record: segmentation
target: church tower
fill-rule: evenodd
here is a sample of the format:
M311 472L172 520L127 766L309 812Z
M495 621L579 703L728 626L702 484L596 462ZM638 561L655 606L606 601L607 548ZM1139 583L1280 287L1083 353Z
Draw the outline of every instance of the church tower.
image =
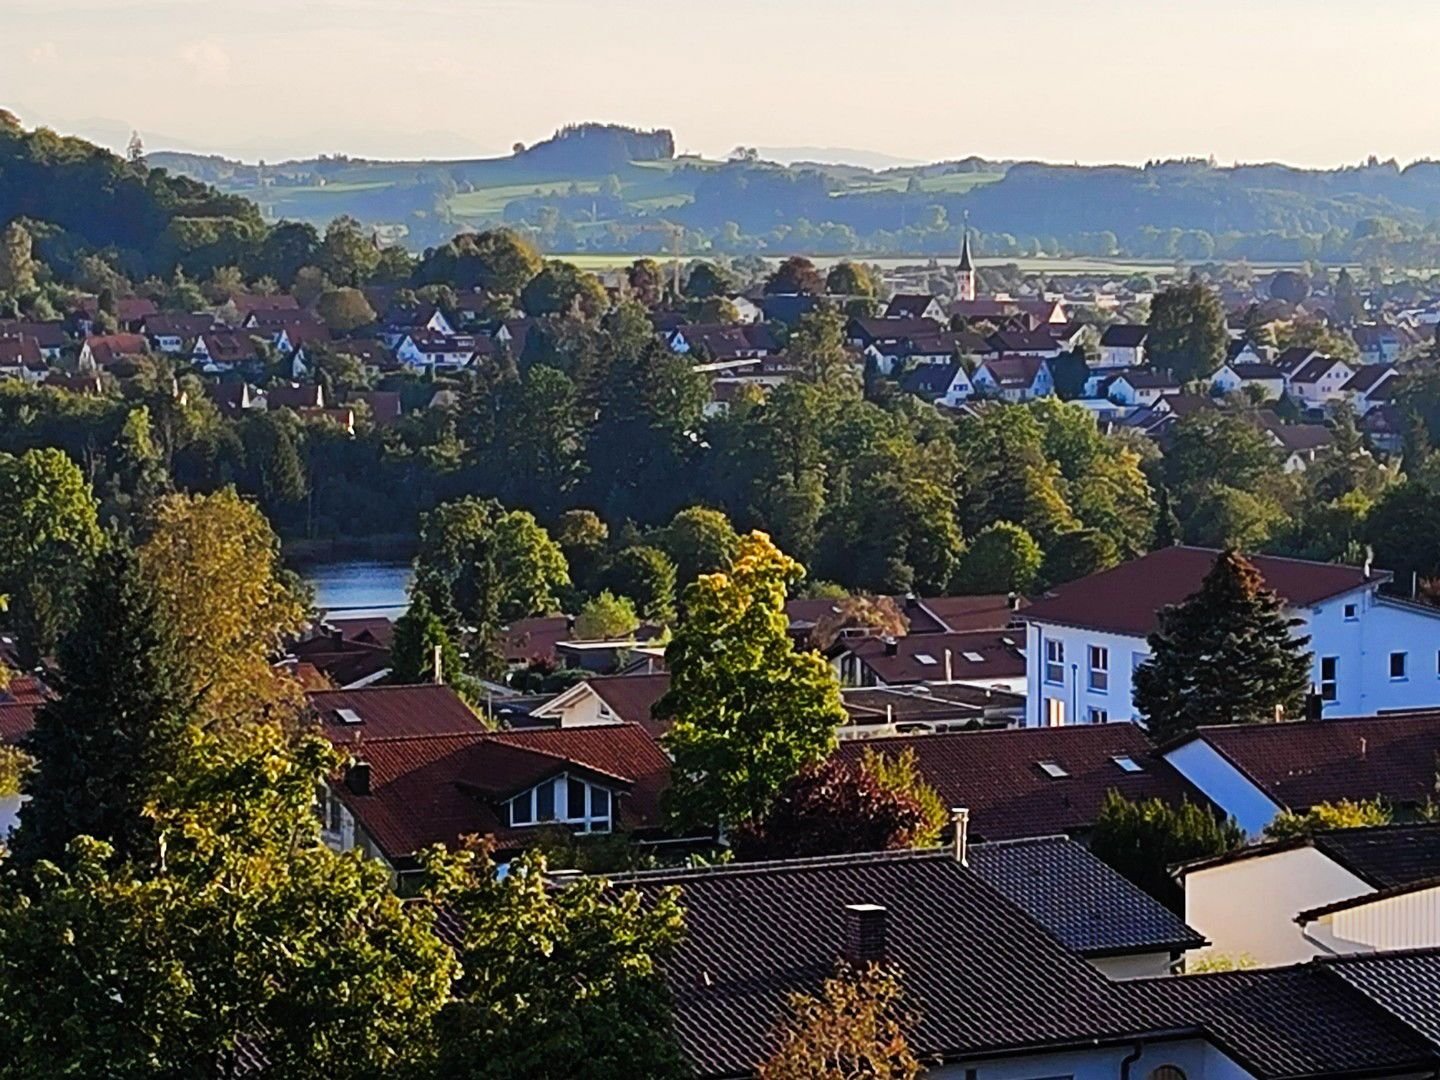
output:
M960 258L956 273L956 298L960 301L975 301L977 277L972 257L967 215L966 221L963 227L963 237Z

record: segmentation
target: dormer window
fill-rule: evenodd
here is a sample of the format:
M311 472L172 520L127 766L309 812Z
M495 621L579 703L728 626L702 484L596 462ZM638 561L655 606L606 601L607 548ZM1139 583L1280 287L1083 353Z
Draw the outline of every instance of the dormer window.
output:
M509 811L509 823L513 828L561 822L581 832L608 832L612 830L613 800L609 789L578 777L563 775L545 781L535 787L512 798L507 804Z

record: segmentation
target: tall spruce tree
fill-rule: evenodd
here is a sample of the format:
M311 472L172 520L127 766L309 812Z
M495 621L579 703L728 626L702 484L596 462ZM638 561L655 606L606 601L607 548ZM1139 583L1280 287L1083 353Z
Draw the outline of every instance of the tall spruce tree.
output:
M1135 673L1135 701L1155 738L1162 740L1181 735L1205 724L1256 723L1273 720L1278 705L1291 717L1300 714L1309 685L1310 659L1306 647L1310 639L1292 634L1299 621L1285 617L1279 598L1266 588L1257 568L1235 551L1221 552L1198 591L1183 602L1160 613L1160 629L1148 639L1153 654Z
M25 749L38 761L24 788L28 798L14 842L14 855L21 864L60 857L71 840L83 834L108 843L122 860L148 848L154 829L144 813L146 804L181 763L192 709L176 664L174 641L130 549L116 543L98 562L81 599L86 618L60 642L59 698L41 707Z

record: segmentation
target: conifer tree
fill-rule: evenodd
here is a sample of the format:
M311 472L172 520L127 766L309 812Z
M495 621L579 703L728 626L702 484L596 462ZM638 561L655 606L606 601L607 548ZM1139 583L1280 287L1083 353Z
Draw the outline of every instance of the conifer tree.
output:
M174 774L182 760L190 714L185 687L177 671L172 636L153 599L132 552L117 544L99 560L81 601L87 618L60 643L59 699L41 707L25 749L38 762L24 789L29 796L15 840L15 857L22 863L58 858L71 840L82 833L110 844L121 858L137 854L153 831L143 812L158 787Z
M1279 598L1264 586L1263 578L1253 564L1233 550L1220 553L1197 593L1160 614L1160 629L1148 639L1153 654L1135 673L1135 701L1154 737L1163 741L1207 724L1256 723L1274 719L1277 707L1292 717L1300 714L1309 685L1310 659L1306 647L1310 638L1292 635L1299 621L1285 617Z
M441 680L453 679L462 673L459 654L443 621L434 611L425 591L414 589L408 610L396 621L392 654L394 680L400 683L419 683L432 681L434 673L434 649L441 648Z

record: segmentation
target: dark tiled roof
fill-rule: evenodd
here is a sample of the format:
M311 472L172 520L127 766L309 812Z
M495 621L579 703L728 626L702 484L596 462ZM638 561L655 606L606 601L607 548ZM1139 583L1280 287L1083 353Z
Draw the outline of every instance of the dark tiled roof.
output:
M946 852L931 851L730 866L710 869L638 875L632 880L645 895L676 884L686 915L686 936L664 969L675 1000L676 1029L682 1048L699 1075L749 1075L773 1051L775 1026L784 1014L787 993L816 991L841 957L846 904L876 904L887 908L886 957L903 971L908 1005L920 1015L911 1043L922 1057L956 1057L1019 1047L1072 1043L1119 1033L1131 1025L1103 976L1065 949L1020 910Z
M945 597L921 597L918 602L941 621L948 630L955 632L984 629L997 629L1008 625L1016 616L1016 610L1025 606L1026 600L1016 597L1016 609L1011 608L1011 598L1003 594Z
M886 318L922 317L924 312L931 304L935 303L935 297L929 294L895 294L888 303L885 313Z
M1434 796L1436 754L1440 754L1440 713L1424 712L1361 718L1344 718L1276 724L1203 727L1182 742L1197 738L1205 741L1284 809L1302 811L1322 802L1384 798L1393 803L1417 805Z
M1362 365L1345 385L1342 389L1346 392L1355 393L1367 393L1384 381L1397 375L1396 369L1389 365L1377 364L1375 365Z
M1003 355L998 357L984 361L981 366L988 371L997 384L1003 388L1028 388L1032 386L1045 363L1045 359L1038 356Z
M390 648L393 642L394 624L392 620L383 616L370 616L368 617L332 618L326 620L327 625L338 631L345 640L378 645L385 648Z
M1123 380L1135 389L1178 389L1180 384L1168 374L1160 372L1134 369L1126 372L1116 377L1115 381Z
M1017 353L1053 353L1058 350L1054 337L1041 328L1033 331L1002 330L990 335L987 341L992 351L1002 354Z
M1440 952L1433 949L1360 955L1321 961L1328 970L1346 984L1407 1025L1436 1049L1440 1049Z
M1437 1057L1421 1038L1401 1028L1392 1016L1333 977L1319 963L1304 966L1116 982L1116 998L1129 1002L1136 1021L1156 1028L1200 1026L1223 1050L1260 1079L1388 1074L1408 1067L1431 1065Z
M1149 329L1147 325L1125 324L1116 324L1107 328L1100 339L1101 346L1116 348L1136 348L1143 344L1148 336Z
M1338 830L1318 834L1311 841L1316 848L1378 889L1410 884L1440 876L1440 824L1417 824Z
M971 631L963 633L910 634L889 643L879 637L847 638L840 645L874 673L882 683L899 685L941 680L983 681L1012 679L1024 676L1026 668L1023 652L1024 634L1018 630L1002 630ZM950 653L948 678L946 672L946 652Z
M900 383L902 389L909 393L919 396L938 397L946 394L960 369L958 361L945 364L922 364L903 376Z
M296 659L310 665L337 686L346 686L368 679L373 679L392 669L391 649L371 642L349 640L336 635L317 637L294 645L290 651Z
M948 806L970 809L972 831L978 840L1000 840L1080 832L1092 827L1106 794L1112 789L1133 800L1158 797L1174 805L1185 799L1204 806L1210 805L1173 767L1153 753L1144 733L1131 723L925 735L842 743L838 752L842 759L856 759L869 747L892 755L914 750L920 772ZM1068 775L1057 779L1040 768L1042 761L1056 764ZM1142 768L1131 773L1116 763L1116 757L1128 757Z
M192 314L188 313L161 312L145 317L142 330L151 337L170 336L185 338L197 337L211 330L216 324L214 319L210 314L200 313Z
M1177 604L1196 592L1216 561L1216 550L1178 546L1161 549L1113 568L1058 587L1037 600L1023 613L1026 618L1143 637L1157 630L1159 610ZM1308 606L1367 584L1362 568L1267 556L1249 557L1263 576L1266 586L1294 607ZM1383 580L1389 575L1377 574L1373 580Z
M421 736L473 734L484 729L477 717L451 688L441 685L410 685L405 686L371 687L345 691L322 691L309 694L308 699L319 720L323 733L339 746L352 746L358 735L366 746L377 740ZM339 709L351 710L360 716L362 724L345 724L336 716Z
M40 364L42 359L39 343L30 337L15 337L13 338L0 338L0 366L13 367Z
M1316 383L1337 365L1342 365L1343 362L1333 357L1317 356L1305 363L1292 373L1290 377L1293 382L1304 383Z
M256 359L258 355L253 340L246 334L241 332L229 333L210 332L201 335L209 360L216 363L237 363Z
M984 880L1036 920L1070 950L1091 957L1198 948L1206 944L1205 939L1164 906L1107 866L1074 840L1061 836L971 845L969 864Z
M898 342L913 336L929 336L935 333L936 325L933 321L922 317L863 318L857 317L851 319L847 327L847 336L874 342Z
M1283 378L1283 374L1279 368L1271 364L1250 362L1246 363L1231 363L1229 367L1233 373L1243 380L1275 380Z
M56 321L42 322L0 319L0 337L20 337L33 338L43 349L57 349L64 346L66 339L64 323Z
M276 384L266 389L266 400L270 408L288 408L296 410L308 408L324 408L324 389L318 384Z
M1293 346L1281 352L1276 360L1276 366L1286 373L1294 372L1306 363L1308 359L1316 354L1315 350L1309 347L1301 346Z
M668 690L670 682L669 674L602 676L589 680L589 685L621 721L640 725L656 736L669 726L654 719L652 713L653 707Z

